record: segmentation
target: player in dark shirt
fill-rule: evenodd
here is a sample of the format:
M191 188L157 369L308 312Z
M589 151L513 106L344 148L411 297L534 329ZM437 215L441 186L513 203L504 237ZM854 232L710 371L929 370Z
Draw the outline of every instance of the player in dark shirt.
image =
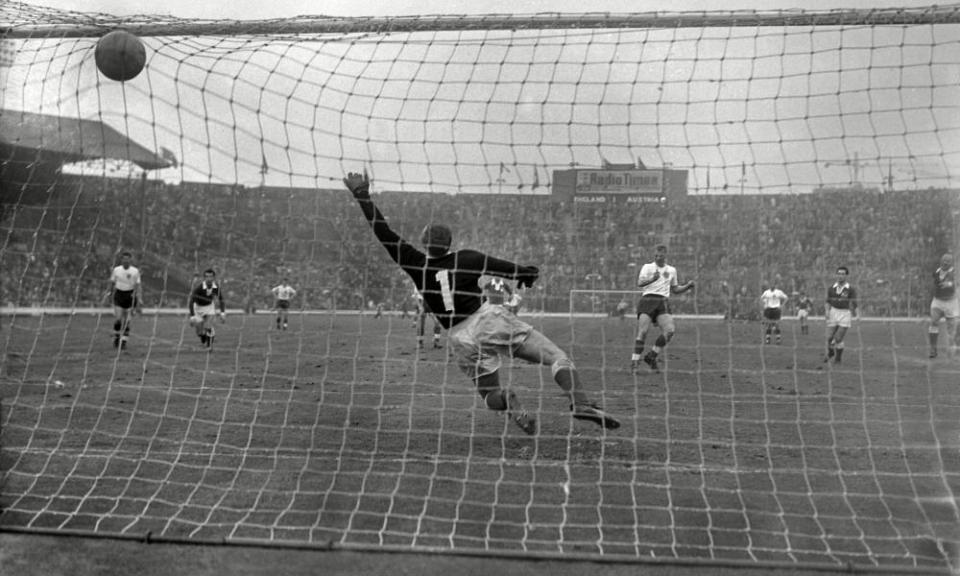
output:
M798 301L797 302L797 315L799 322L800 330L801 334L808 334L809 330L808 319L813 307L813 301L804 292L800 292Z
M959 337L957 319L960 315L960 300L957 295L955 283L955 274L952 254L946 253L941 257L939 266L933 273L933 296L930 308L930 321L928 329L929 358L937 358L939 327L940 320L944 320L947 334L947 340L951 354L956 354Z
M212 269L208 269L203 272L204 279L192 290L188 306L190 317L190 322L194 327L201 342L204 347L211 350L215 335L215 329L212 322L213 317L217 314L217 305L219 305L219 317L222 323L225 318L225 305L219 284L216 280L216 272Z
M848 281L849 269L845 266L839 266L836 271L837 281L827 289L825 301L826 301L827 352L824 360L825 364L832 358L837 365L841 362L844 349L844 341L845 335L857 313L857 294L854 288Z
M504 411L527 434L536 434L536 420L522 405L514 392L501 389L498 372L502 356L514 357L551 367L555 382L570 396L572 416L612 429L619 427L619 422L589 401L575 366L566 353L544 335L499 305L483 301L479 280L482 274L516 280L519 287L530 287L537 279L540 271L534 266L523 266L473 250L451 251L452 233L448 226L431 224L424 229L421 239L427 253L422 252L393 231L369 196L370 181L367 174L350 173L344 180L345 186L351 191L376 236L393 260L409 275L429 310L449 333L449 340L457 356L460 369L473 379L487 407L493 410Z

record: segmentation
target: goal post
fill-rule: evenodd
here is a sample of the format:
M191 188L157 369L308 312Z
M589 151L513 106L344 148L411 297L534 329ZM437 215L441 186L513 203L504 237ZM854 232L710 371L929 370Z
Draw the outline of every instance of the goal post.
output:
M195 542L705 565L926 573L959 570L960 514L960 364L945 322L932 327L929 313L941 256L960 253L960 8L952 5L854 10L748 10L613 14L429 15L392 18L301 17L270 21L194 20L145 15L131 18L0 3L0 353L0 529ZM413 284L378 242L342 178L366 170L372 179L371 195L394 231L415 247L427 224L448 224L455 247L540 269L517 318L558 345L546 367L528 364L529 349L503 346L503 358L483 363L538 421L530 437L506 415L487 409L469 372L476 363L418 316ZM678 330L666 346L654 327L644 348L661 347L660 371L633 372L635 326L608 316L635 317L637 265L660 243L695 290L670 299ZM783 338L766 345L754 322L717 322L717 318L750 319L769 283L814 300L817 330L784 321ZM99 35L122 26L146 46L145 68L122 84L100 74L93 55ZM862 315L828 340L821 313L840 266L848 267ZM616 431L571 416L569 396L556 384L573 364L592 400L622 420ZM144 311L127 316L107 288L126 250L141 273ZM224 297L227 316L199 326L187 322L187 299L212 297L215 289ZM282 303L273 289L288 282L297 292Z

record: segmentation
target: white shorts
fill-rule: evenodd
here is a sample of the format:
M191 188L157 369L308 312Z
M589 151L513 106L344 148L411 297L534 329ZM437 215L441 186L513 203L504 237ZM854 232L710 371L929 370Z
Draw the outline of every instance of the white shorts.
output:
M810 312L806 309L799 309L797 312L797 318L800 319L804 319L808 318Z
M473 379L496 372L501 367L501 355L511 356L522 345L533 330L532 326L520 320L503 306L485 302L478 311L452 328L449 335L451 344L458 356L458 366L467 375Z
M216 314L216 307L214 303L207 305L194 305L194 316L204 317L211 316Z
M832 307L828 309L826 316L826 327L832 327L836 326L839 327L848 328L851 326L852 318L851 310L835 308Z
M955 297L950 300L945 300L934 298L931 303L930 311L931 317L953 319L960 317L960 298Z

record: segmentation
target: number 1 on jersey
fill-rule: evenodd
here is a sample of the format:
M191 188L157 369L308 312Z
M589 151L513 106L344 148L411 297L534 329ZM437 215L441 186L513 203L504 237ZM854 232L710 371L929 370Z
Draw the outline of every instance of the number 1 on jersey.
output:
M435 275L436 280L440 285L442 298L444 305L446 311L450 312L454 310L454 305L453 292L450 280L450 272L447 270L439 270Z

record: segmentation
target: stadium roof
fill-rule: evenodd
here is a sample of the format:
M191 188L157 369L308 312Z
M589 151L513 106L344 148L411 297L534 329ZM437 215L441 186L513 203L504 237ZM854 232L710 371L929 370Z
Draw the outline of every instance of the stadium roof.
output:
M140 145L106 124L97 120L71 118L4 109L0 111L0 146L9 146L21 152L30 151L59 160L60 164L104 158L129 161L146 170L165 168L174 164L169 160Z

